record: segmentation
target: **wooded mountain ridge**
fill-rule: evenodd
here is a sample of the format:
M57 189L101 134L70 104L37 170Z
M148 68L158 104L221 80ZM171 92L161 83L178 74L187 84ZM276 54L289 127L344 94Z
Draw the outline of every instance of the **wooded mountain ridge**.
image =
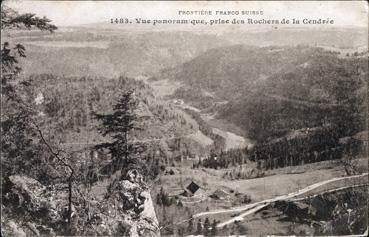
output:
M219 118L226 119L237 124L246 130L251 139L258 141L264 141L282 136L296 129L321 126L325 124L332 124L342 136L351 135L365 128L366 108L366 79L368 72L366 59L362 57L349 56L341 57L338 53L315 47L304 46L288 47L268 47L262 48L240 45L213 49L176 68L162 71L161 77L184 82L184 86L176 91L177 96L183 95L183 99L197 106L203 104L205 108L211 105L216 105L214 111ZM204 104L204 100L209 102Z

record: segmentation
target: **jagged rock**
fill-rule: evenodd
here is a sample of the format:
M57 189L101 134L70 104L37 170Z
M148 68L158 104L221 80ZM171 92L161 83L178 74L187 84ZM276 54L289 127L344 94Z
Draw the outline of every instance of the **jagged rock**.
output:
M136 183L140 184L144 184L142 175L140 174L139 173L136 169L135 169L128 171L126 177L127 175L127 180L130 180L128 181Z
M126 176L126 179L118 182L117 186L115 191L118 192L119 198L118 202L121 202L123 211L132 211L136 216L140 214L144 209L144 203L148 196L143 193L148 190L147 186L144 182L142 177L136 169L129 171Z
M138 233L142 236L159 236L160 234L159 225L158 221L156 217L155 211L150 193L148 191L144 191L142 195L146 197L143 207L143 210L140 215L140 219L138 222L137 227Z
M28 212L32 214L34 218L46 219L50 222L54 222L60 219L59 211L58 213L57 209L57 205L55 200L53 200L53 197L47 195L48 192L46 187L39 183L38 181L28 177L19 175L14 175L9 177L10 187L10 192L5 194L5 198L7 202L21 212Z
M13 215L17 214L18 217L14 220L10 219L6 220L6 225L10 227L6 230L6 236L22 236L24 231L26 236L54 236L56 235L53 229L48 226L61 220L61 216L58 210L61 200L54 200L47 187L46 187L36 180L26 176L18 175L9 176L8 185L9 189L4 195L3 201L6 202L6 207L10 209ZM15 222L20 223L21 228L16 226Z
M6 231L6 232L9 236L16 237L26 237L26 234L22 228L17 225L14 221L8 221L5 227Z
M104 209L106 212L95 215L94 218L100 223L98 232L102 234L104 232L103 227L110 230L112 235L137 237L140 236L160 236L160 232L149 189L141 176L137 170L130 170L123 180L116 181L113 188L109 191L112 192L111 197L106 204L100 203L100 209ZM107 232L106 235L110 235Z
M26 224L28 228L32 231L32 234L36 236L40 236L40 234L38 230L34 224L30 222L26 222L28 223Z
M160 236L160 232L149 189L143 179L142 175L136 170L130 170L123 180L117 179L113 184L108 196L98 201L90 200L86 200L89 208L86 213L78 206L72 206L73 217L71 224L68 224L70 233L80 233L93 236L97 235L102 236ZM62 193L59 188L55 188L54 185L46 187L39 182L31 178L19 175L9 176L9 187L8 192L5 196L10 213L18 215L16 220L9 219L5 222L6 230L5 229L6 236L54 236L58 234L63 233L63 229L67 227L65 214L67 205L66 193ZM78 218L86 218L87 228L79 226Z
M37 181L31 178L24 176L15 175L9 177L10 184L11 188L11 192L5 194L5 197L15 205L19 207L22 206L31 206L36 207L40 205L39 199L41 194L45 188Z

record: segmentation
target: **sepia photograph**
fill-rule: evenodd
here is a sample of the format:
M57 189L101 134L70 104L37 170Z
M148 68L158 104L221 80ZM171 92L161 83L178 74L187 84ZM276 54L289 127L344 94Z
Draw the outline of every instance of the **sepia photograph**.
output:
M4 0L1 6L1 237L52 236L127 236L131 237L196 236L368 236L368 1L48 1Z

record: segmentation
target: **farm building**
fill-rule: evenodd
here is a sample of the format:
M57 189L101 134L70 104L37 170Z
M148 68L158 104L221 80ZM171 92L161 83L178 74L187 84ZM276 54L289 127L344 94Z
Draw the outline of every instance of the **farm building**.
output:
M214 191L210 196L211 198L221 200L226 200L230 198L230 194L226 191L222 189L218 189Z
M204 192L205 190L198 185L198 184L193 181L191 181L184 189L185 192L184 193L185 196L198 196L204 194Z

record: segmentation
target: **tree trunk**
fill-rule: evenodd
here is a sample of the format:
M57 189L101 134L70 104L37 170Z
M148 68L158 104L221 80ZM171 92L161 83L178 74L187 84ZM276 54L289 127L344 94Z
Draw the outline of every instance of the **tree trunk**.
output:
M73 168L69 166L69 167L71 171L70 175L68 179L68 215L67 219L69 224L71 224L72 212L72 195L73 186L72 188L73 182L74 171Z
M125 134L125 144L126 142L125 147L125 159L127 162L128 158L128 131L126 131Z
M68 221L69 225L71 223L72 207L72 181L71 176L68 181L68 193L69 191L68 200Z

